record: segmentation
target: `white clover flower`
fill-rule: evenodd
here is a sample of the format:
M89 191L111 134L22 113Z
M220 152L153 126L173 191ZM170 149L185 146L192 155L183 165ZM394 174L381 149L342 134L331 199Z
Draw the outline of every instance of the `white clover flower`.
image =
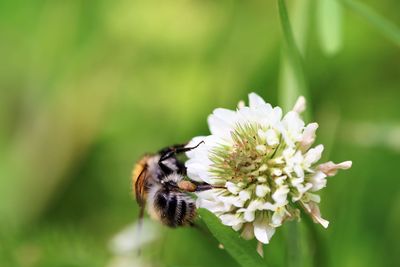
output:
M141 227L139 221L129 225L113 236L108 245L109 251L112 256L108 263L105 265L108 267L147 267L152 266L142 258L138 257L138 253L141 247L147 245L156 240L160 237L160 230L155 222L151 220L143 219Z
M282 117L282 110L278 107L273 107L256 94L252 92L249 96L249 106L239 105L236 111L218 108L208 117L208 124L212 135L201 137L195 137L187 146L192 146L204 140L204 144L193 150L187 152L188 160L186 164L188 175L193 180L205 182L218 187L210 190L198 193L197 205L201 208L206 208L218 216L223 224L230 226L237 231L241 231L242 238L249 239L255 237L260 243L268 244L276 229L283 224L285 220L299 217L300 212L297 207L301 207L311 216L313 220L326 228L329 222L321 218L318 204L321 198L314 193L326 186L326 177L335 175L338 169L347 169L351 167L352 162L348 161L338 164L329 162L317 165L323 151L322 144L310 149L316 137L317 122L306 125L299 115L305 108L305 97L300 97L292 111Z

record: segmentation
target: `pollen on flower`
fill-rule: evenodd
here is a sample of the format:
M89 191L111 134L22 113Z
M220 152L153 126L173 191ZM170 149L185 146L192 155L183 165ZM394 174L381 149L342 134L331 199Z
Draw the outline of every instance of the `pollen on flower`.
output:
M269 146L257 133L259 129L264 129L261 125L253 124L255 125L240 125L238 124L233 131L231 136L233 141L232 146L217 146L212 150L209 158L213 162L209 171L215 178L236 183L242 182L240 187L246 188L252 185L256 185L261 180L263 184L275 176L273 172L274 168L279 167L279 164L270 160L274 157L274 153L278 150L278 146Z
M217 108L208 119L211 135L204 137L195 137L188 146L203 140L206 144L187 153L189 159L186 163L188 174L192 179L205 182L222 188L217 188L198 193L198 206L209 210L218 216L224 224L230 226L237 231L242 231L242 237L248 239L255 237L262 243L267 244L277 228L286 220L299 217L300 211L297 207L302 207L303 211L309 214L314 221L327 227L328 222L321 217L318 205L320 198L314 193L326 186L326 177L335 175L338 169L347 169L351 167L350 161L337 164L330 162L318 165L323 149L322 144L310 149L315 140L315 132L318 127L316 123L305 124L298 114L305 109L305 99L301 98L297 103L294 109L282 117L282 110L278 107L274 108L253 92L249 97L249 106L240 105L236 111Z

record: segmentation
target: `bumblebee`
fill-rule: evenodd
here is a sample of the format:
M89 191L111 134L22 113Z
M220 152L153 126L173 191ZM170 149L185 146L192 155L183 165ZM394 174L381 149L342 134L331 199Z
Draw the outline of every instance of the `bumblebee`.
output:
M196 148L204 142L202 142L193 147L185 147L185 145L176 145L165 148L154 154L148 154L143 156L136 164L133 170L132 179L133 192L135 192L136 200L140 208L139 221L143 218L144 212L147 205L147 210L151 218L159 221L165 225L173 228L183 226L192 225L196 217L196 207L194 199L188 194L191 192L201 191L211 189L210 185L193 181L186 178L186 169L184 163L178 159L178 155Z

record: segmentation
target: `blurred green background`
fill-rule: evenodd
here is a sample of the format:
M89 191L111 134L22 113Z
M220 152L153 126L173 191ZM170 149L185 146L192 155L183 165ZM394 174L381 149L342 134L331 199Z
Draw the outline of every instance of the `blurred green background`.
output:
M216 107L232 108L251 91L257 92L274 105L278 105L278 89L280 84L282 35L275 1L103 1L34 1L0 1L0 266L172 266L238 266L226 252L217 248L217 243L213 238L193 229L172 230L161 228L158 239L143 247L143 257L118 255L108 247L114 235L136 220L138 210L131 194L130 174L134 163L144 152L151 152L170 144L186 142L193 136L207 134L206 116ZM343 9L341 49L328 56L320 46L317 0L287 1L293 13L297 3L308 5L305 15L294 21L294 28L302 26L303 49L305 72L310 90L309 106L320 125L318 141L326 146L325 160L353 160L353 168L330 179L328 187L322 191L322 214L332 223L327 230L317 227L326 251L326 266L397 266L400 262L400 189L398 168L400 156L400 47L380 33L364 19L351 10ZM363 1L396 25L400 24L400 2L396 0ZM276 266L283 265L285 255L283 241L285 233L284 229L278 231L267 248L266 258ZM305 260L303 266L308 266L310 260Z

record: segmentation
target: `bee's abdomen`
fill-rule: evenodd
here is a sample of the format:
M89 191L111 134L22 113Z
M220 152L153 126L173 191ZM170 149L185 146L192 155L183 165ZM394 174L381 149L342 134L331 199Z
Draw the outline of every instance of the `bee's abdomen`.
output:
M196 212L196 208L193 200L184 193L173 191L164 191L160 190L156 195L154 204L157 211L160 216L161 221L166 225L170 227L176 227L188 225L192 224L195 218Z

